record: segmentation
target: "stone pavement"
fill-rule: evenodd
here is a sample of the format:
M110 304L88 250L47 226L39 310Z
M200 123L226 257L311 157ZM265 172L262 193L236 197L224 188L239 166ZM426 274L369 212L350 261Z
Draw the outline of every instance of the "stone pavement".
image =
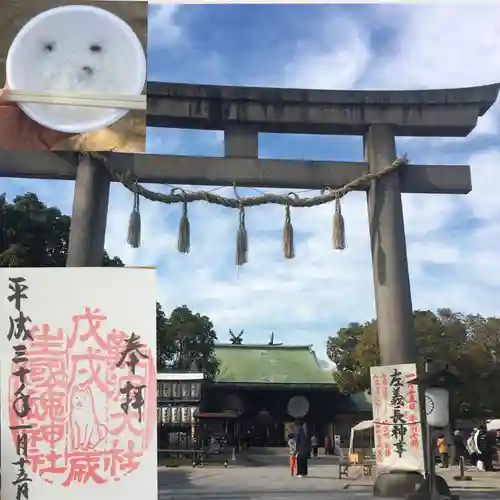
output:
M336 466L312 463L310 467L308 478L291 478L286 466L246 467L231 465L226 469L218 465L207 466L203 468L184 467L165 469L159 469L159 500L300 500L326 500L373 499L371 483L360 479L338 480ZM474 479L465 483L459 483L450 478L458 472L455 468L443 474L460 498L466 500L487 500L500 498L500 473L485 473L469 472Z

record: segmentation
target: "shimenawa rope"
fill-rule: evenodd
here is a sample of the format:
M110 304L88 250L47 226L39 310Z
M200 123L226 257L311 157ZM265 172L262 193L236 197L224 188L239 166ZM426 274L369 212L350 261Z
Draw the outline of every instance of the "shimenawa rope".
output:
M294 234L291 218L290 207L315 207L335 201L335 209L333 217L333 225L332 244L334 249L343 251L346 247L345 226L340 201L345 195L362 185L379 179L403 167L407 166L409 162L406 155L393 161L389 166L379 172L365 174L337 189L326 187L322 190L320 195L311 197L300 197L295 193L291 192L286 195L267 193L257 196L239 197L234 185L235 198L229 198L207 191L187 192L180 188L174 188L167 194L152 191L141 185L132 170L124 171L116 169L106 157L96 152L83 152L82 154L101 164L108 172L112 180L119 182L134 194L134 204L130 219L128 241L131 246L137 249L140 245L140 235L141 225L139 209L139 197L141 196L149 200L166 204L183 203L183 209L179 227L178 242L178 251L182 253L190 253L190 225L187 206L191 202L202 201L230 208L237 208L239 212L239 222L236 241L236 263L239 267L248 262L248 235L245 223L245 208L270 204L277 204L285 206L285 220L283 228L283 254L286 259L291 259L295 257L294 242Z

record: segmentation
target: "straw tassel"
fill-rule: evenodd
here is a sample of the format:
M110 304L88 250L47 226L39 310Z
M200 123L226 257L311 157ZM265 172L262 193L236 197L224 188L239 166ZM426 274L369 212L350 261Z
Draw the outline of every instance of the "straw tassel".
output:
M190 250L190 225L187 206L187 201L183 200L183 213L180 221L178 235L178 252L188 254Z
M139 208L140 196L137 192L134 192L133 210L130 215L128 231L128 236L127 241L129 245L133 248L139 248L141 244L141 219L140 212Z
M245 214L244 207L240 205L239 220L239 225L237 233L236 246L236 265L241 266L248 262L248 238L247 231L245 225Z
M295 257L294 246L294 234L293 227L291 222L290 207L288 203L285 206L285 220L283 228L283 251L285 259L292 259Z
M340 198L335 198L335 211L333 219L333 248L336 250L344 250L346 247L345 229L344 220L342 213L341 208Z

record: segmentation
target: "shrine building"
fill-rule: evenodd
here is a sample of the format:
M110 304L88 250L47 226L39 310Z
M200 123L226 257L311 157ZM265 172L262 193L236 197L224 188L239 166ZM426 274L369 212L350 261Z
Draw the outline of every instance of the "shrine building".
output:
M236 437L247 440L251 446L284 446L296 418L304 419L311 433L315 433L321 442L326 434L333 436L336 432L335 427L342 426L342 422L358 414L358 409L349 396L341 393L336 389L330 371L321 367L311 346L256 345L248 344L237 345L231 344L217 344L215 354L220 363L219 372L214 382L205 384L201 407L202 412L227 413L234 415L232 419L233 432Z
M300 418L306 422L309 431L316 434L321 443L326 435L339 435L342 442L348 442L350 427L362 420L371 418L371 402L368 393L343 394L336 388L330 371L321 367L311 346L294 346L247 344L216 344L215 355L220 363L219 372L213 381L205 380L202 373L186 372L159 373L157 380L158 410L158 442L160 448L188 447L200 420L217 435L226 435L229 439L244 442L251 446L286 446L288 433L293 429L295 419Z

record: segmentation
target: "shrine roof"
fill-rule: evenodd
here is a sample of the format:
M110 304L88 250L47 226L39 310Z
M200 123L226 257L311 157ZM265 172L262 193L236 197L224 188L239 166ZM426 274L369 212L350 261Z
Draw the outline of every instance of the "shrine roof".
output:
M356 407L359 412L372 412L373 407L372 406L372 400L371 396L368 391L360 391L355 393L351 393L349 396L352 402Z
M331 374L320 366L314 352L310 346L282 346L217 344L215 354L220 363L219 372L215 379L216 383L223 383L245 385L266 385L273 384L334 387L334 383Z

